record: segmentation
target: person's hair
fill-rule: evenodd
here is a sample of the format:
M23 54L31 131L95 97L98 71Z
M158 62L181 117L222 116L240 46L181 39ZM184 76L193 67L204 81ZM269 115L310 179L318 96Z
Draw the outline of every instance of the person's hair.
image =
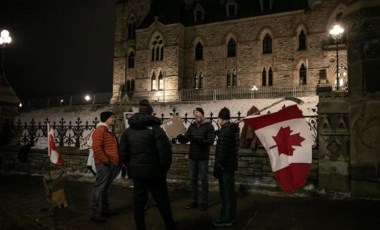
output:
M153 113L153 108L147 99L143 99L139 101L139 112L146 113L150 115L154 114Z
M230 110L227 108L225 107L221 109L218 115L218 118L225 120L229 120L230 118Z
M100 114L100 118L101 122L106 122L108 118L112 116L113 114L114 116L114 113L110 111L105 111Z

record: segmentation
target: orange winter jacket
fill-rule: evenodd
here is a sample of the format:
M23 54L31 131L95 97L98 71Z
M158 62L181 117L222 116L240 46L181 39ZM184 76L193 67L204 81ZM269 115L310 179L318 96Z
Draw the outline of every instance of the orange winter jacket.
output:
M119 163L119 159L118 146L117 139L114 133L110 130L106 124L100 124L95 130L92 135L92 147L94 154L95 165L96 164L110 164L116 165Z

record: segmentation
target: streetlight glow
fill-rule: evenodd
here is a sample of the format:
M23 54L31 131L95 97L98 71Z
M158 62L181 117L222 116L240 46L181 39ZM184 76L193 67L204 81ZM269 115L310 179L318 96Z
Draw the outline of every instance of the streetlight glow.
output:
M90 101L91 99L92 98L88 95L87 95L83 98L87 101Z
M0 34L0 45L2 45L3 46L11 43L12 39L8 30L2 30Z
M330 29L330 34L335 41L336 49L336 90L339 90L339 81L340 83L339 76L339 50L338 43L341 38L342 38L344 31L344 30L339 24L335 24L331 30Z

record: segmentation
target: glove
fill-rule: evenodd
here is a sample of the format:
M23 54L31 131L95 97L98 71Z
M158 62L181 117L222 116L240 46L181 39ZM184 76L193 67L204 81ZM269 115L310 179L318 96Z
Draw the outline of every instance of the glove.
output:
M219 165L214 165L214 169L213 174L214 178L218 179L222 176L223 170L223 168L218 164Z
M216 136L219 136L220 132L220 130L216 130L215 133Z
M178 135L176 138L180 143L184 144L188 142L187 138L182 134Z

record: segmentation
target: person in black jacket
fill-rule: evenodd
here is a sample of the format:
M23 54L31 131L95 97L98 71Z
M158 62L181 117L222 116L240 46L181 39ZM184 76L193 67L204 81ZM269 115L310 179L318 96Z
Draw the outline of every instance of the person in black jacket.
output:
M151 193L157 205L157 207L165 223L166 229L176 229L176 225L172 215L171 207L167 188L166 175L171 166L172 158L172 154L171 143L163 129L160 127L161 121L157 118L151 115L153 110L150 104L140 104L139 112L133 115L129 120L129 126L122 135L120 141L120 151L121 159L126 165L128 169L129 177L133 179L134 189L134 196L133 200L134 206L134 213L136 228L138 230L146 230L145 219L145 206L147 202L148 192Z
M221 202L221 210L219 218L213 222L213 225L217 227L228 227L233 225L235 221L236 213L235 177L235 172L238 168L238 164L239 134L239 129L238 124L230 122L230 112L228 108L224 107L220 111L218 115L218 123L221 127L220 132L219 130L215 154L215 159L213 176L218 179L219 185L219 190Z
M188 129L184 135L179 135L177 138L180 143L184 144L190 141L189 154L189 170L191 186L191 202L184 209L192 209L198 207L198 174L200 175L200 179L202 184L202 203L200 207L200 211L204 211L208 209L208 194L209 190L208 177L208 163L210 151L210 146L213 145L215 138L215 130L213 126L209 121L205 119L204 114L204 109L197 107L193 112L195 118L194 122L190 125Z

